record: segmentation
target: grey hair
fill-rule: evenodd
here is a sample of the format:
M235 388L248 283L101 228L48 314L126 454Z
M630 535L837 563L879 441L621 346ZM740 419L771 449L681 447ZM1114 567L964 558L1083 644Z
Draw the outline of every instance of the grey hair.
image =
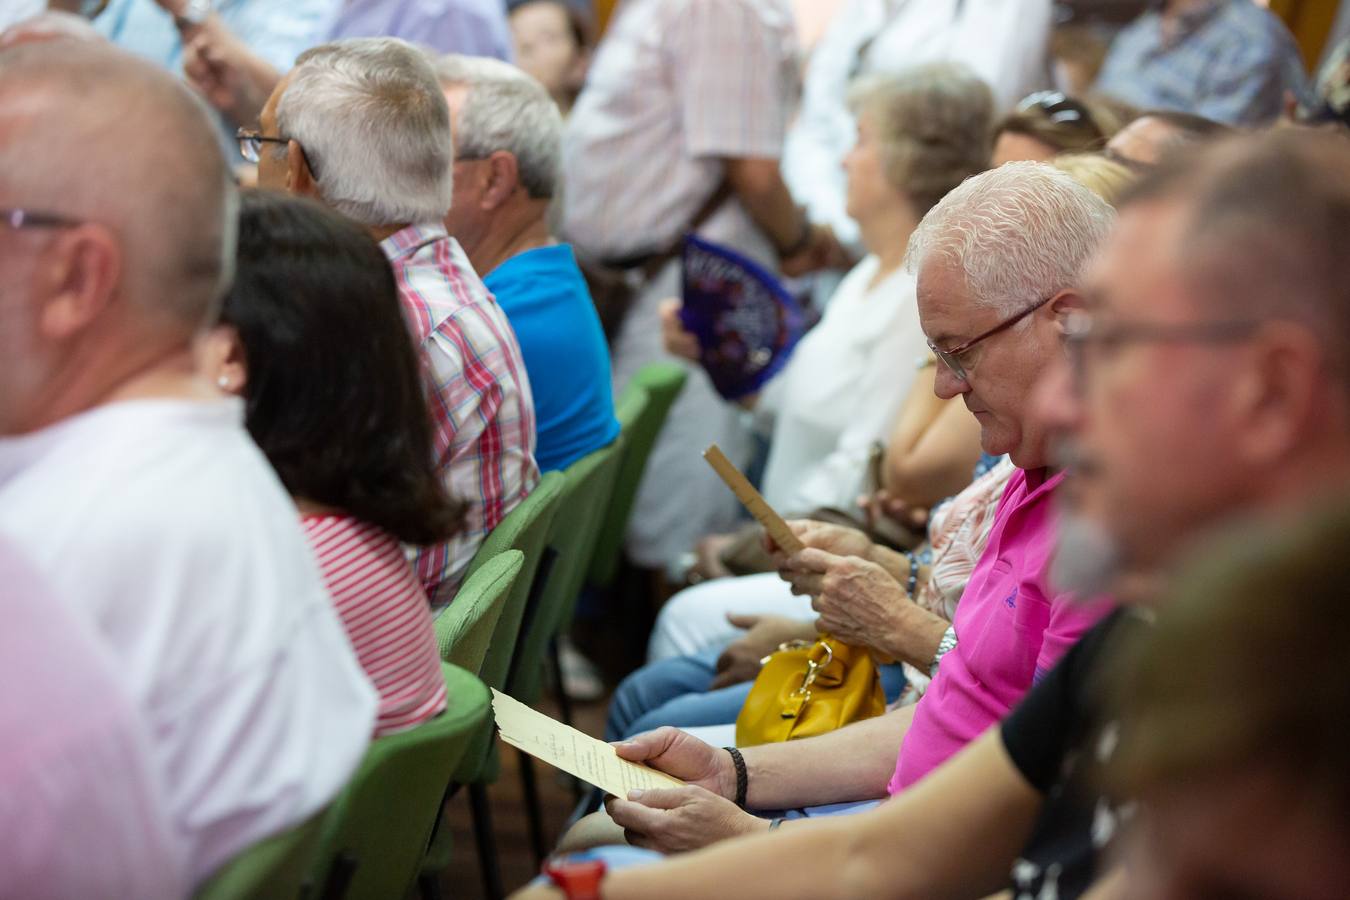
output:
M393 38L346 39L314 47L300 55L276 109L278 134L299 141L313 170L319 194L330 207L365 225L396 225L440 220L450 208L452 188L452 148L448 109L431 66L422 51L407 42Z
M918 216L923 214L966 178L987 168L990 154L994 101L989 86L969 67L960 63L941 62L916 66L893 75L879 75L860 78L849 88L849 105L855 116L867 115L877 131L886 177L895 188L907 194Z
M515 155L521 183L532 199L551 199L557 190L561 153L562 118L555 102L541 83L515 66L492 58L450 54L439 58L434 66L444 88L465 87L468 92L457 121L454 138L456 157L463 159L485 159L494 152L505 150Z
M966 180L929 211L911 237L905 265L915 273L936 255L961 269L973 300L1009 316L1025 308L1029 303L1077 285L1084 265L1106 236L1114 221L1114 210L1104 200L1063 172L1039 162L1012 162Z

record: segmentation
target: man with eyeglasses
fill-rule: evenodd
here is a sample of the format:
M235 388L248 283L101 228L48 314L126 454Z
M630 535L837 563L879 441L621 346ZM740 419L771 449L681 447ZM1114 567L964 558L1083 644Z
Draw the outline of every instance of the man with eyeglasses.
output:
M1083 603L1049 585L1046 572L1054 538L1052 501L1065 474L1051 470L1047 436L1029 416L1031 388L1062 350L1063 329L1069 314L1081 306L1077 292L1078 272L1109 229L1113 216L1110 206L1064 174L1039 163L1015 163L971 177L927 213L910 243L909 263L917 271L920 320L940 361L935 390L945 399L960 395L980 422L985 452L1009 456L1016 467L1001 498L985 550L976 562L951 624L914 604L912 567L903 555L874 545L857 531L815 528L807 550L780 561L783 576L823 614L867 621L862 610L876 615L868 630L903 660L935 676L920 702L820 737L744 749L745 791L736 784L734 756L671 728L659 729L620 745L620 755L656 766L698 786L610 801L609 815L639 845L673 852L768 828L770 820L743 811L793 809L902 795L1001 718L1074 642L1108 610L1103 603ZM578 844L604 839L603 820L592 820Z
M1232 520L1295 509L1350 485L1350 257L1343 249L1350 226L1350 145L1340 136L1279 130L1258 138L1231 140L1170 161L1122 201L1120 223L1085 280L1086 312L1067 329L1072 354L1057 357L1035 390L1039 427L1066 440L1076 464L1067 483L1080 523L1067 527L1058 555L1082 586L1124 585L1121 575L1163 577L1206 535ZM1120 733L1104 715L1099 679L1114 650L1146 616L1122 609L1088 633L1007 718L908 792L873 812L713 849L663 865L612 873L602 884L605 899L707 897L734 879L739 899L814 900L820 896L979 897L1007 888L1014 900L1079 897L1092 887L1094 898L1157 896L1131 888L1128 870L1103 871L1103 851L1129 825L1131 805L1102 791L1101 768L1111 764ZM1263 659L1258 652L1250 661L1254 678L1300 662L1294 658ZM1207 899L1204 887L1175 883L1169 897ZM1246 883L1242 896L1275 895L1268 885ZM1128 597L1147 603L1153 592L1135 589ZM960 361L972 375L986 359Z
M153 790L129 816L104 822L105 831L135 824L148 810L164 815L183 888L199 883L247 845L304 821L331 801L359 763L372 733L376 701L323 585L291 501L244 429L241 401L223 398L198 375L195 341L214 318L233 267L236 197L206 109L170 75L103 42L60 41L0 49L0 540L28 559L57 602L86 626L145 725ZM55 757L47 770L54 804L79 774ZM106 808L102 795L89 803L91 816ZM59 713L80 717L81 707L68 704Z

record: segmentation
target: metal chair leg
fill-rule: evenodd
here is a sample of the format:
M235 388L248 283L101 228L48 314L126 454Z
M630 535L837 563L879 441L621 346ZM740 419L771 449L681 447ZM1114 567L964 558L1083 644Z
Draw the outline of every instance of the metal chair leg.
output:
M542 865L547 855L542 818L542 810L538 792L536 778L531 757L521 751L519 755L519 767L523 798L526 809L528 827L531 846L537 867Z
M469 785L469 793L474 829L485 896L491 900L502 900L505 895L500 870L486 786L479 784Z
M573 719L571 701L567 694L564 682L560 654L560 640L556 635L549 643L549 660L561 721L569 726L573 726ZM581 780L571 776L565 776L565 780L568 784L576 800L580 801L585 793L586 787Z

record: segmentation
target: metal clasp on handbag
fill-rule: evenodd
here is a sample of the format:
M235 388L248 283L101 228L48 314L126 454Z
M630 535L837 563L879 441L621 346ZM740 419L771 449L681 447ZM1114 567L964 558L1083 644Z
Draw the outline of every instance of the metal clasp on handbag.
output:
M833 656L832 648L827 641L819 641L815 644L825 648L825 658L820 661L807 657L807 670L800 686L791 693L788 698L791 705L783 710L780 714L782 719L789 719L796 718L804 707L811 700L812 694L810 689L820 670L826 667L832 662ZM797 645L793 648L785 644L779 649L793 649L809 645L804 641L788 642Z

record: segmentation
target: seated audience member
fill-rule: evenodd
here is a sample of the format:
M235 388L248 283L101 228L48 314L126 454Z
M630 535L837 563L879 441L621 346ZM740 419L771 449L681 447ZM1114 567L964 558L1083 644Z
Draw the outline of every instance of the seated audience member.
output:
M1345 548L1350 545L1350 506L1344 502L1304 519L1246 531L1211 551L1178 584L1152 632L1116 666L1114 694L1118 699L1120 747L1113 765L1115 788L1141 801L1126 847L1127 897L1187 900L1242 895L1281 900L1335 900L1350 895L1350 783L1347 778L1344 726L1350 715L1350 697L1345 676L1345 648L1350 645L1350 620L1343 614L1350 578ZM1280 679L1250 681L1251 661L1256 657L1298 660Z
M212 318L231 273L235 195L207 113L189 92L160 69L107 45L69 41L0 50L0 285L0 462L0 533L32 562L56 597L99 633L115 665L118 687L132 697L150 735L153 770L177 837L185 843L189 881L195 884L248 845L306 819L333 798L361 759L373 727L376 697L352 653L288 498L244 430L240 401L222 398L196 371L193 341Z
M1050 0L904 0L882 3L871 0L846 0L807 59L799 112L788 129L783 149L782 171L794 197L804 204L813 220L828 224L850 248L859 240L858 226L847 213L848 187L841 163L852 147L857 124L848 102L850 85L856 78L890 76L921 64L944 62L966 64L991 87L996 114L1012 108L1020 98L1049 85L1046 63L1055 6Z
M6 542L0 541L0 666L0 675L7 687L0 696L0 888L2 900L71 900L94 897L133 897L148 900L178 900L189 893L187 848L176 832L154 764L148 725L120 678L117 663L95 630L52 594L28 564Z
M745 749L750 794L737 799L732 755L672 729L660 729L622 746L620 752L695 783L674 793L658 792L647 802L611 801L610 816L646 846L675 851L766 828L769 822L739 810L731 801L766 810L876 799L903 792L997 721L1105 611L1101 603L1085 603L1049 585L1046 572L1053 543L1053 502L1065 472L1050 469L1048 436L1029 415L1030 388L1059 355L1065 318L1081 307L1077 274L1111 224L1111 208L1068 176L1041 164L1017 163L971 177L928 212L911 241L908 262L917 275L919 308L925 331L941 361L936 390L941 397L960 396L979 418L985 452L1009 455L1016 466L1003 493L985 550L974 567L952 623L912 603L911 561L845 529L822 529L805 550L780 562L794 592L818 598L836 594L849 598L842 616L875 623L846 635L937 675L918 704L818 737Z
M1017 107L994 127L993 167L1015 160L1048 161L1062 153L1081 153L1099 150L1118 128L1103 121L1107 115L1103 108L1094 109L1084 102L1057 91L1042 91L1025 97Z
M1350 486L1350 311L1344 296L1350 277L1341 237L1350 230L1350 146L1338 136L1283 131L1228 141L1168 161L1124 200L1120 222L1087 278L1090 318L1071 327L1074 365L1059 360L1044 374L1036 403L1045 428L1072 436L1074 503L1081 521L1066 528L1060 552L1105 582L1116 572L1165 573L1207 532L1235 517L1281 512ZM603 882L604 897L702 898L735 881L739 897L777 900L831 896L982 897L1006 887L1015 896L1079 898L1097 878L1119 878L1098 869L1102 849L1123 826L1120 808L1083 758L1109 766L1116 740L1096 741L1104 647L1122 625L1139 619L1124 609L1102 621L1030 693L1012 715L907 792L875 810L735 842L657 865L610 873ZM618 750L722 793L735 790L729 757L670 730ZM642 804L676 806L694 789L641 792ZM1295 643L1306 640L1307 621L1277 616L1279 633L1295 628ZM749 773L748 796L759 803L755 772ZM543 887L521 897L557 896ZM1232 691L1232 681L1220 677L1217 690Z
M206 373L222 390L245 398L245 425L298 505L304 530L356 655L380 697L375 736L406 729L441 713L447 702L427 598L398 542L420 546L446 540L459 526L462 507L448 498L433 467L432 436L415 349L408 340L391 271L377 244L359 226L315 204L262 191L243 195L235 281L223 304L220 326L207 342Z
M845 258L828 227L814 225L789 194L778 167L783 135L794 109L799 75L794 26L787 0L627 0L616 9L566 126L563 143L563 186L559 235L573 246L584 263L624 271L631 291L611 343L616 390L648 363L669 359L661 340L659 303L679 292L681 239L689 231L724 245L772 269L798 275ZM739 505L698 454L715 441L736 464L748 465L753 444L741 410L722 401L701 369L691 365L688 379L670 411L650 458L628 525L625 550L637 565L670 571L701 536L730 528L738 519Z
M1279 18L1261 4L1248 0L1165 0L1144 13L1115 37L1096 83L1097 91L1142 109L1167 109L1196 114L1234 126L1259 126L1271 123L1282 111L1286 91L1301 96L1307 84L1297 44Z
M444 223L505 313L518 340L533 393L537 436L535 456L541 471L560 470L593 451L612 443L620 429L614 414L608 347L589 290L570 247L553 239L547 218L559 175L561 118L541 86L514 66L489 59L447 55L437 63L437 72L450 110L455 153L453 201Z
M582 89L594 44L593 24L578 7L578 0L521 0L510 5L509 18L517 64L545 87L565 117Z
M456 53L510 60L513 52L502 0L336 0L332 7L325 28L280 62L251 50L248 42L224 27L210 28L192 35L184 53L183 69L197 88L232 124L245 126L253 123L299 52L321 42L366 37L394 37L442 53Z
M421 549L415 566L434 606L449 604L481 540L527 495L538 479L532 395L517 340L506 317L442 222L451 204L453 152L448 109L429 60L419 51L399 39L349 39L305 52L266 103L257 132L241 132L241 148L258 160L258 185L315 198L364 226L380 243L393 268L405 316L428 374L437 469L451 495L469 501L463 529L447 543Z
M858 122L858 141L844 162L849 180L848 214L859 223L868 255L850 271L826 307L822 320L798 344L784 368L757 395L742 401L773 427L762 487L766 500L779 511L804 513L819 507L850 507L862 491L871 447L888 433L927 354L914 297L914 276L903 267L905 246L922 216L950 190L986 166L992 107L990 90L969 68L953 64L930 64L899 75L864 81L855 88L853 102ZM667 350L697 361L698 341L681 326L679 301L668 301L661 312Z
M1233 134L1233 129L1221 123L1194 114L1164 110L1151 110L1141 114L1122 129L1108 141L1102 155L1138 172L1146 171L1157 165L1165 155L1188 145Z

